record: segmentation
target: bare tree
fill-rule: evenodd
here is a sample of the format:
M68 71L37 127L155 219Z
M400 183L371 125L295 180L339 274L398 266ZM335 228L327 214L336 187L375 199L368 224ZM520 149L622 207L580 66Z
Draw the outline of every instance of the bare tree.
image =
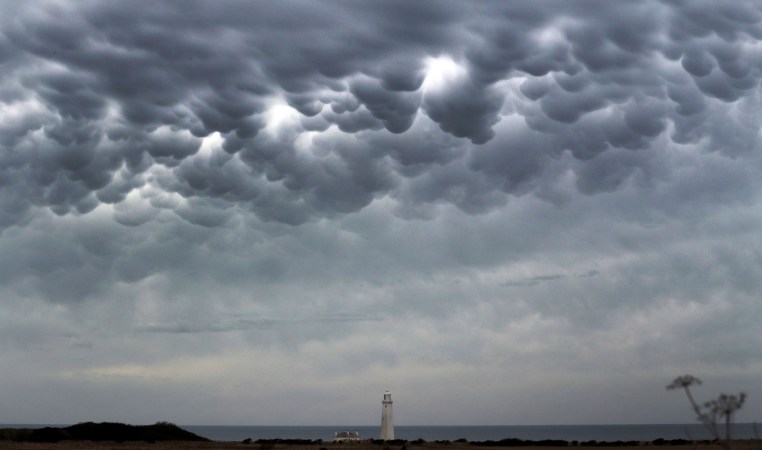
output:
M731 432L732 424L735 412L742 407L746 397L746 394L742 392L737 396L733 395L722 394L715 400L709 401L703 404L703 409L695 400L690 389L692 385L701 385L701 380L691 375L685 375L675 378L667 387L667 389L683 389L699 421L703 424L715 439L727 450L732 450L731 441ZM726 434L724 442L722 440L718 431L718 421L725 421Z

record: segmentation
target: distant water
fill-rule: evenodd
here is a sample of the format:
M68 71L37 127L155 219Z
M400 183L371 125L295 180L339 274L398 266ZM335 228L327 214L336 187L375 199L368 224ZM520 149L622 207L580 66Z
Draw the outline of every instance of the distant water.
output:
M547 439L575 441L652 441L660 438L667 439L709 439L710 435L701 424L659 424L657 425L571 425L553 426L547 425L525 426L395 426L395 438L407 440L423 439L427 441L444 440L452 441L463 438L469 441L501 440L507 438L516 438L524 440L542 440ZM239 441L249 438L253 440L262 439L293 439L332 440L335 431L359 431L363 439L379 439L380 426L212 426L194 425L181 427L189 431L216 441ZM757 438L762 431L762 427L755 424L735 424L733 430L733 438Z

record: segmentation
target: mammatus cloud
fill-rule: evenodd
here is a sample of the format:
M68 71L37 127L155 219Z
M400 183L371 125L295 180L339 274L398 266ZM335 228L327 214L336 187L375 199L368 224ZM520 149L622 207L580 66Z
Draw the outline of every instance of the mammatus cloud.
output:
M563 5L485 4L475 8L459 4L313 5L294 1L283 7L227 2L217 6L171 2L159 9L100 4L15 6L3 25L2 135L5 227L23 220L33 208L48 208L56 214L87 214L100 205L121 205L132 192L150 209L172 211L192 223L216 227L225 220L224 208L240 207L262 218L291 224L358 211L380 198L389 198L400 204L445 202L480 212L502 205L495 197L537 193L556 177L542 178L567 151L577 162L569 166L580 192L591 194L615 190L635 176L669 178L675 169L664 160L669 148L741 156L756 148L759 128L749 112L758 110L760 12L754 3L642 3L624 6L585 2ZM148 211L129 219L129 207L117 215L123 224L142 223ZM150 201L158 194L184 197L173 203ZM452 198L452 189L468 192L468 199ZM418 192L433 181L434 192Z
M640 412L654 408L645 401L677 374L688 372L744 389L759 374L759 338L753 331L759 315L760 132L762 7L756 2L648 1L627 4L582 0L560 2L172 2L156 5L92 2L5 3L0 9L0 334L8 358L0 366L29 369L0 372L10 393L51 386L60 406L84 395L94 399L72 420L109 418L87 416L91 410L121 420L146 421L140 399L170 399L154 409L170 416L218 393L233 413L218 405L221 421L233 423L257 400L273 405L274 417L255 416L260 423L310 422L307 406L297 415L286 406L297 399L321 401L344 392L332 416L375 423L377 410L357 415L367 401L362 394L396 380L395 390L420 393L408 423L567 423L571 420L637 422L688 420L664 403L659 418ZM9 401L19 413L0 422L69 421L65 407L34 408L20 395ZM581 398L599 388L608 393L604 412L578 409ZM457 385L458 415L436 403ZM176 373L183 384L177 395L162 396ZM202 423L211 419L189 413L177 420ZM551 390L561 401L537 400Z

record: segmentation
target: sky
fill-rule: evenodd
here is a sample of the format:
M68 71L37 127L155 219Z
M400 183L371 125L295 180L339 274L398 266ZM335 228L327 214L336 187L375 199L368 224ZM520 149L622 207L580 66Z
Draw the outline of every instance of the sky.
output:
M762 3L747 1L483 1L200 1L64 2L0 2L0 423L75 423L83 421L239 425L379 425L383 390L391 388L397 425L689 423L694 417L682 393L664 389L676 375L692 374L705 381L694 393L700 401L743 391L749 395L737 421L762 421L762 132Z

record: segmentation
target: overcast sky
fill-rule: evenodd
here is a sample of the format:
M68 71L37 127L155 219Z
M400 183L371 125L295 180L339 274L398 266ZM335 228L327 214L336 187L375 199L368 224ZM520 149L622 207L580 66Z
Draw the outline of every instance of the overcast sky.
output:
M280 1L8 2L0 3L0 423L74 423L87 420L139 423L290 425L371 425L380 423L382 393L391 387L397 424L557 424L691 422L693 416L681 394L664 390L673 377L689 372L705 381L695 395L701 400L744 390L750 395L738 421L762 421L762 87L762 2L626 2Z

